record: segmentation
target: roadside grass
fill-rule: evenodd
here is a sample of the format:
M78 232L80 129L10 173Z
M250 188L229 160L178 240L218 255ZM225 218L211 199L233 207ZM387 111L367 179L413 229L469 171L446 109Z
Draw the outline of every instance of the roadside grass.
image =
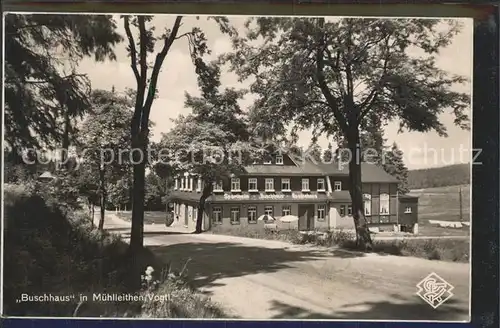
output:
M408 256L422 258L432 260L437 260L455 262L469 262L469 240L460 240L440 238L434 239L420 239L404 238L406 239L386 240L373 240L373 252L381 254L401 256ZM322 232L302 233L296 230L285 230L281 231L263 230L248 230L243 228L227 229L220 227L214 227L213 233L260 239L285 241L294 244L322 246L325 247L336 247L349 250L358 251L355 240L355 235L353 232L340 230L336 231Z
M61 210L58 200L38 190L19 185L9 185L4 187L4 267L9 269L4 270L3 302L5 314L10 316L99 317L144 317L187 318L205 318L224 317L223 311L205 296L190 288L184 277L177 275L171 270L161 270L169 267L159 259L148 249L144 249L136 262L131 261L128 252L128 244L118 235L95 229L92 225L90 217L82 211L74 210ZM132 270L142 271L151 266L163 274L154 278L155 288L137 288L138 283L130 280ZM99 293L109 295L133 295L142 296L139 301L126 302L120 301L92 302L92 296ZM36 295L49 295L62 297L77 296L66 302L56 301L37 301L33 299L23 302L18 301L23 295L32 297ZM82 302L78 295L87 295L88 301ZM163 295L163 299L147 296Z

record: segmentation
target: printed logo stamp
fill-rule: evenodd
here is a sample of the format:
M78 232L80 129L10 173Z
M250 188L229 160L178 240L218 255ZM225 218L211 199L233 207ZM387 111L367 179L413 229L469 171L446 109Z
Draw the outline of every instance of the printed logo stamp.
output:
M435 309L444 303L454 295L451 291L455 288L445 280L435 273L431 273L416 285L418 290L416 294Z

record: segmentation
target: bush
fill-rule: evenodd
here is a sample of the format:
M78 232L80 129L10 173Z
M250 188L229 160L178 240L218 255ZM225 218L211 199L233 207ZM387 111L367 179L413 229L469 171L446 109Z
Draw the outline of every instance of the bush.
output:
M154 272L152 267L148 267L143 278L143 289L142 294L146 299L142 306L140 317L145 318L223 318L224 314L220 307L214 303L207 297L196 292L188 286L185 274L187 262L181 272L173 272L169 264L161 273L159 280L155 279L152 274ZM148 295L161 295L160 299L147 298Z
M177 276L168 270L169 274L159 280L165 283L158 287L158 292L169 297L170 302L151 300L143 302L80 302L78 296L68 302L15 302L22 294L31 295L55 295L64 296L84 294L92 299L92 293L123 294L139 292L134 288L137 283L131 280L130 272L144 269L149 266L161 267L163 266L149 249L144 249L135 262L128 256L128 245L117 235L94 229L90 218L86 213L62 210L52 197L46 197L35 188L28 188L9 184L4 191L5 225L4 266L9 269L4 271L4 313L13 316L81 316L94 317L149 316L156 315L164 317L220 317L222 312L206 298L191 289Z
M31 295L51 294L56 295L74 295L95 290L122 291L127 289L119 283L126 273L123 269L126 258L127 245L118 236L93 230L90 219L85 214L77 212L69 213L63 212L53 201L48 201L40 194L19 186L6 186L4 194L5 222L4 266L9 269L4 271L4 298L5 312L10 315L53 316L66 316L74 310L77 304L76 300L68 302L15 302L22 294Z
M407 238L402 240L375 240L373 243L373 252L401 256L410 256L434 260L438 260L458 262L468 262L469 258L469 240L438 239L411 239ZM253 238L272 240L279 240L301 245L308 244L329 247L338 247L351 250L358 250L356 243L356 236L354 232L341 230L324 232L316 231L302 233L296 230L277 231L269 232L263 229L259 229L249 230L244 228L228 229L224 229L217 227L212 232L217 233Z

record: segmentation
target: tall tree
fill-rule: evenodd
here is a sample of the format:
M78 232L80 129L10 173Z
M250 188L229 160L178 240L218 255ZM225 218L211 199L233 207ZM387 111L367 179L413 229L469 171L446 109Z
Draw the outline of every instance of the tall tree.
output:
M196 97L186 94L185 106L192 109L193 115L178 118L174 129L163 137L162 143L173 153L178 155L175 161L179 171L185 171L195 174L201 178L203 186L198 207L196 226L196 233L201 233L206 199L212 194L214 182L242 173L245 166L258 157L251 155L258 153L252 145L253 140L246 117L238 102L244 94L242 91L229 88L220 91L220 67L214 63L199 65L199 72L198 83L201 90L201 97Z
M137 84L135 92L135 103L133 116L130 128L131 134L131 143L134 150L132 220L130 249L134 255L137 251L143 248L144 211L145 185L145 174L146 162L144 158L148 148L149 138L149 118L152 105L156 95L158 78L164 61L175 41L181 38L187 38L190 45L191 56L195 65L199 65L201 56L207 53L205 34L198 28L194 28L190 31L185 33L179 33L183 16L177 16L171 29L165 29L165 33L158 37L154 35L154 27L146 25L152 21L152 16L131 16L127 15L122 17L128 41L128 49L132 68ZM154 53L157 40L162 40L163 44L152 65L148 61L148 55ZM138 43L134 37L132 28L136 28L138 35ZM151 74L147 73L151 68Z
M74 130L74 119L82 115L90 106L88 99L90 92L90 82L86 76L76 72L76 66L83 57L94 56L95 61L102 61L106 59L116 59L112 48L123 39L115 30L116 26L111 16L107 15L13 14L6 14L5 19L5 139L8 146L18 152L25 148L58 147L68 148Z
M324 163L331 163L334 161L333 148L332 144L330 143L329 142L327 149L324 150L322 158Z
M309 159L311 159L318 163L322 161L322 152L323 152L320 146L316 143L312 143L306 151L306 153Z
M396 143L393 143L390 152L386 153L383 160L382 166L385 171L389 174L395 177L399 180L398 188L398 192L403 195L409 193L408 180L408 169L404 163L403 158L403 152L399 148Z
M360 133L368 117L374 112L381 122L399 120L401 129L415 130L423 132L434 130L441 136L446 136L446 129L439 119L440 114L450 108L455 116L455 123L463 128L468 128L469 95L453 91L453 85L466 82L465 77L452 75L436 67L436 57L440 49L448 45L460 30L460 24L453 20L401 19L345 19L261 17L249 19L246 36L233 37L234 51L225 56L241 79L253 78L251 89L257 96L257 106L266 118L268 112L279 119L275 123L287 124L293 121L295 129L313 128L316 135L344 136L352 154L356 154L360 141ZM359 160L350 160L349 166L350 192L358 245L366 249L371 249L372 243L363 209L363 201L361 187L361 168Z
M130 145L130 136L129 129L132 118L132 114L128 97L121 97L113 93L99 90L94 92L95 98L93 102L95 106L92 114L88 116L82 126L81 131L82 143L85 147L85 151L82 159L87 163L89 168L88 173L92 175L97 185L97 191L99 196L100 214L100 219L98 227L101 231L104 225L105 211L108 198L108 187L110 183L115 183L122 177L130 174L130 158L131 154Z

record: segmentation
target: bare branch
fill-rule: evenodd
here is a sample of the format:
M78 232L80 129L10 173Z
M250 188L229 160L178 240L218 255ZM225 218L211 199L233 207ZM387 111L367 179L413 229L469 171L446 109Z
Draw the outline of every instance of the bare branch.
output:
M141 86L144 90L146 88L147 74L147 67L148 69L147 60L147 46L148 42L145 24L145 16L139 16L138 21L140 36L140 54L139 63L141 71L140 75Z
M185 33L184 33L175 38L174 40L180 39L187 36L188 37L194 33L192 32L187 32Z
M129 16L124 16L124 26L129 43L130 52L131 56L131 66L135 76L137 84L139 84L140 78L140 76L136 64L137 66L137 52L135 47L135 43L130 27L129 20Z
M360 114L358 118L358 124L360 124L363 119L367 114L370 110L373 103L376 100L384 86L384 81L386 77L390 50L389 42L390 36L386 36L385 40L386 56L384 57L384 61L383 70L381 75L377 84L370 93L365 99L359 106Z
M155 95L157 82L160 70L164 60L177 36L182 20L182 16L177 16L173 27L169 37L165 39L164 45L161 51L157 55L153 69L151 79L149 85L149 90L144 107L144 114L142 122L143 127L147 128L151 106Z
M323 31L321 31L320 40L318 48L316 53L317 65L317 69L316 74L319 86L328 103L329 107L331 108L336 119L342 130L347 134L348 126L346 120L344 116L340 111L338 107L337 100L332 94L326 82L323 70L324 70L324 61L323 57L324 53L324 38L325 36ZM320 19L320 26L322 30L324 23L324 19Z

